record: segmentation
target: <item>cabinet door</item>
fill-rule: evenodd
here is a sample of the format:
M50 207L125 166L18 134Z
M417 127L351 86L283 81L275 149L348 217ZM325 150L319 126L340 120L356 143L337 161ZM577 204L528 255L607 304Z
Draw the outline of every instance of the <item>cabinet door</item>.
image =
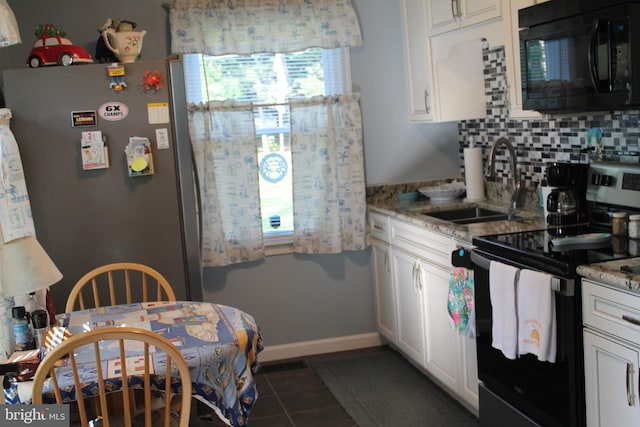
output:
M377 212L373 212L369 211L368 219L372 238L389 243L390 239L390 217Z
M420 366L424 366L425 345L424 338L424 318L422 298L422 293L417 275L420 268L418 257L408 252L394 247L391 253L392 262L393 282L396 288L397 302L397 345L400 350Z
M485 118L487 113L484 74L483 43L475 32L468 32L466 30L435 37L429 39L432 57L433 78L435 91L436 120L440 122L454 121Z
M410 110L410 121L415 122L428 122L433 120L433 100L432 77L430 65L430 54L427 40L425 0L403 0L402 5L404 32L405 53L408 75Z
M521 63L518 17L518 10L528 7L541 2L534 0L511 0L504 3L505 11L504 11L507 36L507 41L505 45L505 52L507 65L506 69L507 73L507 84L508 92L507 99L509 103L509 108L510 116L514 118L532 118L541 117L539 112L528 110L523 110L522 105L522 86Z
M631 347L602 337L589 331L584 331L585 372L585 388L587 415L587 426L592 427L612 427L637 425L640 418L640 406L638 392L638 379L639 355L638 348Z
M460 393L462 398L473 412L478 416L479 404L478 375L477 362L477 354L475 338L459 337L460 341L462 364L462 370L460 380Z
M435 35L460 28L484 22L501 16L501 0L426 0L428 5L427 9L428 35Z
M458 16L460 13L458 0L426 0L427 6L428 32L430 35L434 35L459 28Z
M447 308L449 281L449 271L431 264L421 263L421 272L425 310L426 336L426 369L444 385L457 394L459 390L459 372L460 358L459 337L452 329L449 323L449 317Z
M390 252L391 249L389 244L380 240L374 239L372 242L373 264L374 270L374 279L376 290L376 309L378 332L394 344L396 344L396 325L395 294L392 281L390 263L391 265Z
M460 25L463 27L487 21L501 16L501 0L459 0Z

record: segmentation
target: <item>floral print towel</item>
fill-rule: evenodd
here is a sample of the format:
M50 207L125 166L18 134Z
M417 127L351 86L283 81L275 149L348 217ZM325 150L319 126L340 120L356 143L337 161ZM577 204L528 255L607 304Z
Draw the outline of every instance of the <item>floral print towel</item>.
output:
M459 335L471 338L475 337L475 317L473 304L474 302L474 279L473 270L460 267L453 267L450 274L448 300L447 307L449 315L450 325Z

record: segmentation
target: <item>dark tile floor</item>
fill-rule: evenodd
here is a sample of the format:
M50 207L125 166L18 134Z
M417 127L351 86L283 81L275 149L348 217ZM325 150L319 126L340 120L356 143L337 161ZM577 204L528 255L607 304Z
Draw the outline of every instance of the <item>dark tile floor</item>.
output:
M318 376L306 363L307 358L294 361L280 361L263 364L263 369L255 375L259 397L250 414L248 426L253 427L357 427L357 425L340 405ZM222 427L226 425L215 416L206 420L198 420L197 424L212 427ZM200 407L194 412L206 413L206 409Z

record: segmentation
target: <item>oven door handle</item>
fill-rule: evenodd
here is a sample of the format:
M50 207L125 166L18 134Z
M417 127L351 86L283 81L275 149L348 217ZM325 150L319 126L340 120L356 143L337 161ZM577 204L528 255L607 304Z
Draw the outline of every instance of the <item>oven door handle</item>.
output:
M557 278L559 277L551 276L551 285L553 290L563 295L571 297L575 296L575 280L571 279ZM476 251L472 250L470 255L472 263L482 269L489 271L490 269L491 260L484 257L477 253Z
M476 252L472 250L470 254L470 257L473 264L478 266L483 269L489 271L490 267L491 260L488 259L481 256Z

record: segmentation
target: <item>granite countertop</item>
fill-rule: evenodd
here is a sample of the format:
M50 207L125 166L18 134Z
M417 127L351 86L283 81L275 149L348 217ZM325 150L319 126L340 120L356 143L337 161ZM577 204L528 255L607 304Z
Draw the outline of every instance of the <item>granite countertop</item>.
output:
M517 210L513 219L461 225L422 214L424 213L471 207L479 207L501 212L508 213L510 194L507 187L499 183L485 182L485 191L486 199L479 201L467 201L461 198L450 201L434 203L420 193L415 201L398 201L397 195L410 192L417 192L420 187L436 186L454 181L463 181L463 177L449 179L437 180L413 183L372 186L367 188L367 203L369 210L407 221L451 236L462 241L471 242L474 237L485 235L508 233L546 228L546 222L537 206L538 202L537 195L531 191L527 191L521 201L523 207Z
M502 220L463 225L459 225L446 220L442 220L422 214L424 213L471 207L479 207L507 213L508 211L506 205L497 204L489 201L470 202L460 199L448 202L433 203L427 200L420 200L409 202L404 202L393 199L388 199L368 203L369 210L407 221L451 236L464 241L471 242L474 237L483 235L498 234L546 228L546 224L539 211L521 210L516 211L515 218L510 220Z
M582 276L588 279L607 285L636 293L640 293L640 257L635 257L611 261L578 266L577 272ZM620 268L624 266L628 266L632 268L632 272L622 272Z
M396 195L404 191L415 191L415 187L406 186L388 186L372 189L367 205L370 211L376 212L396 218L446 234L463 241L470 242L477 236L534 230L546 228L546 222L537 208L534 200L530 196L524 209L516 210L515 219L486 222L464 225L460 225L447 221L428 216L429 212L443 211L468 207L479 207L507 213L508 209L508 195L499 187L488 187L488 199L481 201L467 201L463 199L458 199L442 203L434 203L423 197L419 197L414 201L398 201ZM581 276L603 284L640 294L640 257L636 257L578 266L577 273ZM628 266L632 268L632 272L626 273L619 270L623 266Z

